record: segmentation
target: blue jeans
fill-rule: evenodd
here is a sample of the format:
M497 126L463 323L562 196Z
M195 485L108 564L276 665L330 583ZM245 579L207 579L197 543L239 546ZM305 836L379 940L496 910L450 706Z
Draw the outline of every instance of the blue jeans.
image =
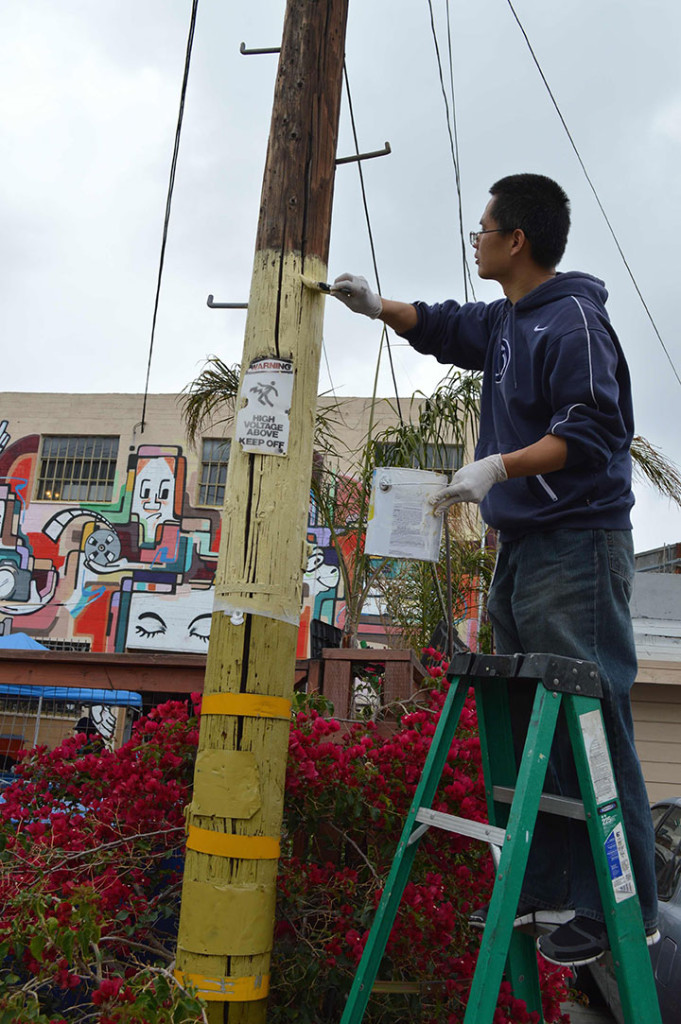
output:
M633 545L630 531L586 530L558 530L526 536L501 545L488 602L488 611L493 626L497 653L549 653L592 661L599 666L603 688L602 709L645 927L652 928L657 920L657 891L654 864L654 837L648 797L634 741L630 691L636 675L637 665L629 605L634 568ZM547 815L539 815L522 893L536 905L554 908L573 907L578 914L598 920L604 919L585 823ZM579 796L579 786L564 718L558 722L545 789L572 797ZM533 696L527 684L510 684L510 704L517 749L522 749Z

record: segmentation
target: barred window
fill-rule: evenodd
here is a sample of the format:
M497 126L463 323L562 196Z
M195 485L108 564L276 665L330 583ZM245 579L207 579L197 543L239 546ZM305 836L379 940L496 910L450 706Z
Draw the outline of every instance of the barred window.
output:
M447 471L454 471L460 469L463 463L463 446L459 444L446 444L442 445L426 444L424 448L425 459L422 468L427 469Z
M42 443L41 459L37 490L37 500L70 501L111 501L113 496L119 437L99 436L44 436Z
M418 451L413 452L411 458L411 466L420 469L452 472L461 468L463 461L463 444L432 444L422 444ZM391 443L378 443L375 448L377 465L391 465L395 461L402 461L403 454L398 445ZM398 454L400 459L395 459Z
M49 650L57 651L78 652L89 652L92 646L91 641L60 640L40 637L40 643Z
M202 446L201 475L198 505L222 506L224 502L225 486L231 443L229 439L203 439Z

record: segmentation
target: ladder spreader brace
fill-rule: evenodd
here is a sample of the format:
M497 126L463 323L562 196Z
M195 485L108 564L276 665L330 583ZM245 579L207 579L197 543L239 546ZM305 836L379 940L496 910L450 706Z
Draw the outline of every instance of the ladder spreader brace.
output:
M491 1024L504 971L516 996L543 1020L534 936L513 928L537 814L541 811L586 821L606 923L625 1024L661 1024L653 976L600 705L602 690L597 667L592 663L545 654L494 656L463 654L453 658L448 671L450 687L353 985L340 1024L358 1024L362 1020L421 838L431 826L490 842L497 872L463 1024ZM470 685L475 692L489 823L475 822L431 809ZM564 710L577 771L582 801L542 793L553 738L561 706ZM516 767L509 711L509 693L514 680L535 683L535 697L522 757Z

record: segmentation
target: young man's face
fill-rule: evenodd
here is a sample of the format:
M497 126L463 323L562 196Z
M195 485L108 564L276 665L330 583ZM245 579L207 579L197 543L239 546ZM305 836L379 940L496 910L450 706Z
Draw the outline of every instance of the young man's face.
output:
M478 275L481 279L503 281L510 270L510 247L511 233L499 231L499 226L493 215L494 196L489 201L480 219L481 232L475 247L475 259L478 269Z

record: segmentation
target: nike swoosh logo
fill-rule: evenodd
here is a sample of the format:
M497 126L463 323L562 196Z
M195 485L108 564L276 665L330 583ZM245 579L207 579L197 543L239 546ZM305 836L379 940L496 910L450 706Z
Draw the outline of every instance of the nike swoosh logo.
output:
M547 329L547 327L541 326L535 326L534 328L534 332L539 332L543 331Z

